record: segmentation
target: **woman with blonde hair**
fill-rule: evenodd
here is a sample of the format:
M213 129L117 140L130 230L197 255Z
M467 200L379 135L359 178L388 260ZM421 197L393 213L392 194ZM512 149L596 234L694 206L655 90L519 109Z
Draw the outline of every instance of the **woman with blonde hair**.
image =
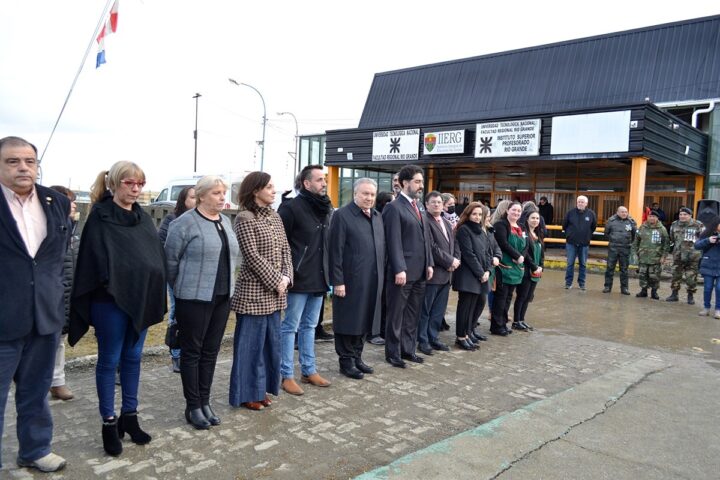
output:
M74 346L92 325L99 345L96 369L96 382L102 426L103 447L109 455L116 456L122 452L121 439L127 431L134 444L147 444L152 437L140 428L137 415L139 382L142 350L148 327L162 321L166 308L165 285L165 254L159 241L153 220L137 203L145 183L145 173L134 163L120 160L107 171L100 172L91 190L92 208L82 232L72 293L69 343ZM121 415L117 417L114 406L115 392L115 371L119 364L122 395Z
M219 176L204 176L195 185L196 206L170 223L165 245L168 268L168 281L174 293L181 351L180 370L186 404L185 416L187 421L197 429L207 429L212 425L218 425L222 422L210 407L210 394L218 354L230 311L229 299L234 287L234 272L239 248L236 238L231 232L231 221L221 213L224 207L227 185Z

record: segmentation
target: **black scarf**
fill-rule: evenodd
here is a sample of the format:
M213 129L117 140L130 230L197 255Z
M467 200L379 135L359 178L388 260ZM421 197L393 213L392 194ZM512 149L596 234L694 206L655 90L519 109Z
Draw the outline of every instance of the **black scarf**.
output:
M309 203L318 216L323 218L331 212L332 206L330 199L327 195L322 195L316 194L304 188L299 191L299 196Z
M469 220L464 223L474 234L480 234L484 233L483 229L481 225L481 224Z

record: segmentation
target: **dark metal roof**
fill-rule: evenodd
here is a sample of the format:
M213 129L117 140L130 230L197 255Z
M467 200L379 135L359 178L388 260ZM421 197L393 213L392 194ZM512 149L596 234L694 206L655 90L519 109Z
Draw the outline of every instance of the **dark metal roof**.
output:
M551 44L376 74L358 128L470 121L644 102L648 97L652 103L720 98L720 15Z

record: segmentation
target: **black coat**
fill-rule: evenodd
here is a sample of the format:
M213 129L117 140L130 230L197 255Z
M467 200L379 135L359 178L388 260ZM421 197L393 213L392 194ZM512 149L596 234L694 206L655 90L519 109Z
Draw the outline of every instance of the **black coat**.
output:
M378 334L380 329L383 283L385 267L385 239L382 218L376 210L371 210L373 219L368 219L354 201L334 212L330 228L328 253L330 280L332 286L345 285L346 297L333 296L333 330L336 334L359 335L369 333Z
M476 294L487 293L488 289L488 282L480 282L484 273L492 268L493 251L488 233L478 224L468 221L457 229L455 238L461 257L461 263L458 269L453 273L452 280L453 291L467 292Z
M426 223L430 231L432 242L431 248L433 259L435 265L432 279L427 282L427 284L440 285L444 285L450 282L452 274L448 271L455 259L460 259L460 252L456 250L452 226L449 221L441 217L441 221L444 223L448 238L446 239L440 226L433 216L426 212Z
M92 301L99 298L112 301L130 318L136 335L153 324L161 322L166 311L166 270L164 249L158 240L157 231L151 217L135 202L130 212L114 204L111 194L107 191L105 196L94 205L83 229L73 285L69 338L70 345L74 345L87 331L91 324L90 307Z
M5 195L0 190L0 263L4 270L0 278L0 340L5 341L15 340L31 333L46 335L60 332L65 322L63 303L63 259L68 246L70 202L67 197L55 191L37 184L36 191L47 219L47 235L34 257L29 255L6 200Z
M597 219L595 214L591 209L587 208L581 211L575 207L567 212L562 226L566 236L566 243L578 246L587 246L589 245L597 225Z
M278 209L278 213L282 220L286 235L291 251L294 274L293 283L289 291L296 293L324 293L328 291L327 258L325 251L327 230L330 220L331 214L322 215L317 212L310 201L301 192L298 196L281 204Z

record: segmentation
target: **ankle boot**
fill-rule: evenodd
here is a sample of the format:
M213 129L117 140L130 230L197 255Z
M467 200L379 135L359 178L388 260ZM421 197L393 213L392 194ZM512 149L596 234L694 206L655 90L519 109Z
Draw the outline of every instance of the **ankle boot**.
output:
M651 298L657 300L661 299L660 298L658 294L658 292L657 288L653 288L652 290L651 288Z
M687 299L687 303L690 305L694 305L695 303L693 295L693 293L688 292Z
M671 295L666 298L665 301L670 302L676 302L679 300L678 297L678 290L672 290Z
M152 437L140 428L137 416L137 411L122 413L118 420L117 427L119 438L123 438L126 431L133 442L139 445L143 445L148 443L151 441Z
M102 432L103 448L108 455L117 456L121 454L123 449L118 432L118 423L117 418L114 417L104 420L102 426Z
M636 297L640 298L644 298L648 297L647 288L642 288L640 292L637 295L636 293Z

